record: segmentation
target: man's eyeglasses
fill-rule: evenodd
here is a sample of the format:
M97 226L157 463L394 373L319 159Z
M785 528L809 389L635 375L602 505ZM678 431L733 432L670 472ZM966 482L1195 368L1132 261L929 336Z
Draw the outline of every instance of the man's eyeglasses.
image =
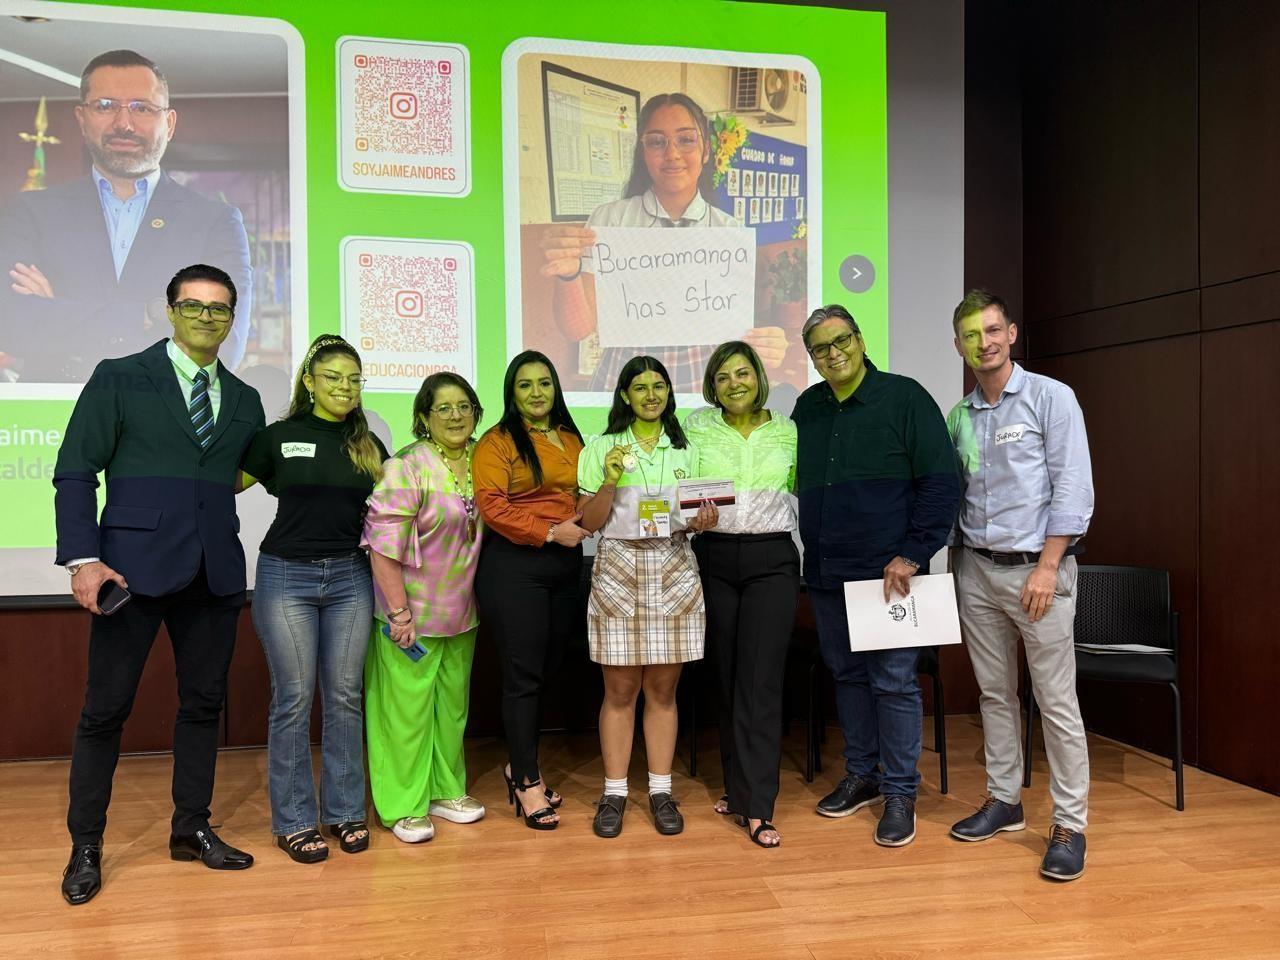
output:
M345 381L352 389L362 390L368 379L359 374L343 375L327 371L319 371L319 376L332 388L340 385Z
M185 319L196 320L206 313L213 322L220 323L226 323L230 321L234 312L230 306L222 303L207 303L190 299L175 302L172 307L178 315Z
M692 153L698 150L701 138L696 130L677 131L673 139L669 139L665 134L657 132L646 133L641 138L644 147L648 152L656 154L665 154L670 143L674 143L679 153Z
M127 109L132 117L146 119L155 119L170 109L144 100L131 100L127 101L108 98L96 98L85 102L81 104L93 114L100 117L114 116L122 109Z
M450 419L456 411L460 416L464 418L470 415L474 412L474 408L472 404L468 402L463 402L455 405L451 404L443 404L433 407L432 410L436 415L443 419Z
M854 336L852 331L839 336L828 342L812 346L809 350L811 356L818 359L826 359L830 354L833 347L842 353L846 352Z

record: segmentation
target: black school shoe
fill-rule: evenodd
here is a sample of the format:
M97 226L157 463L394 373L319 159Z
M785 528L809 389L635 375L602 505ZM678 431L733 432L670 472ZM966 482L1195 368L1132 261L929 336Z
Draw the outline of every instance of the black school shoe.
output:
M649 800L651 810L657 832L663 835L678 835L684 830L684 819L678 810L678 802L674 800L670 793L661 792L650 795Z
M848 775L838 783L834 790L822 798L815 807L818 814L833 818L840 818L848 816L869 805L881 802L883 798L878 784L865 777Z
M978 811L953 825L950 832L952 837L966 841L982 841L995 836L998 832L1024 830L1026 825L1021 803L1009 804L989 796Z
M604 838L611 838L619 836L622 830L623 818L627 798L620 796L602 795L597 802L597 810L593 820L593 832L598 836Z
M1048 878L1060 881L1074 880L1082 876L1085 868L1086 852L1085 835L1055 823L1052 827L1048 848L1041 864L1040 873Z

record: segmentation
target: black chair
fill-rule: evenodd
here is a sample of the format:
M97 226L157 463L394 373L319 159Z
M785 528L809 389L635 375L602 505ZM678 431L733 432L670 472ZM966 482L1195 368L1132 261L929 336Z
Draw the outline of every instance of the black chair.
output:
M948 765L947 758L944 693L941 679L939 649L935 647L924 647L921 651L917 669L918 673L929 676L932 682L933 717L935 748L939 758L939 782L940 794L948 794Z
M1171 691L1174 741L1172 763L1175 779L1176 810L1184 810L1184 789L1180 693L1178 683L1178 614L1171 609L1170 581L1168 571L1132 566L1080 565L1077 586L1075 632L1077 678L1100 681L1167 685ZM1033 718L1036 711L1033 687L1026 676L1027 713L1026 717L1024 785L1030 786ZM1159 653L1130 653L1092 652L1080 644L1100 646L1139 645L1159 649Z

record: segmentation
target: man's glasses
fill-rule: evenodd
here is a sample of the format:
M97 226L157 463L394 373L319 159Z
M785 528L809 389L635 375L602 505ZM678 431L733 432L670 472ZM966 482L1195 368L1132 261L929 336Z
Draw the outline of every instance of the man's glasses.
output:
M127 109L132 117L145 119L155 119L170 109L144 100L131 100L127 101L108 98L97 98L81 103L93 115L101 117L115 116L121 109Z
M657 132L646 133L641 138L644 147L648 152L656 154L666 154L669 144L674 143L679 153L692 153L698 150L701 138L696 130L677 131L673 139L669 139L665 134Z
M474 407L469 401L456 404L443 404L433 407L432 410L436 415L443 419L450 419L456 411L460 416L464 418L470 415L474 412Z
M196 320L206 313L213 322L220 323L226 323L230 321L234 312L230 306L222 303L206 303L186 298L171 305L178 315L185 319Z
M352 389L361 390L368 380L360 374L343 375L327 371L319 371L319 376L332 388L337 387L345 381Z
M843 354L849 347L854 336L852 332L848 332L837 337L829 342L815 345L808 350L811 356L818 359L826 359L830 354L833 347Z

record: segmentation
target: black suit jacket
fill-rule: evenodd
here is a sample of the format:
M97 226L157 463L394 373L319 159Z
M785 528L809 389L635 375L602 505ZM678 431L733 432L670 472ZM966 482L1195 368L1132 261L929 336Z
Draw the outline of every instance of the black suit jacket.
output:
M0 338L0 350L21 360L21 379L26 382L83 382L95 363L103 357L117 357L138 351L171 329L163 310L165 287L179 268L203 262L226 270L237 287L238 302L233 329L221 352L224 364L235 370L243 355L250 328L252 275L247 237L239 210L182 186L162 172L120 276L117 280L98 189L90 176L43 191L19 193L0 210ZM37 265L53 286L54 299L14 293L7 274L15 262Z
M226 596L246 589L246 573L233 487L242 457L253 435L266 424L259 394L219 364L220 405L210 444L201 449L164 340L138 354L99 363L76 403L60 449L54 475L58 564L95 555L124 576L132 592L153 597L174 593L192 581L203 557L211 592ZM98 522L96 490L100 470L106 473L106 503Z

